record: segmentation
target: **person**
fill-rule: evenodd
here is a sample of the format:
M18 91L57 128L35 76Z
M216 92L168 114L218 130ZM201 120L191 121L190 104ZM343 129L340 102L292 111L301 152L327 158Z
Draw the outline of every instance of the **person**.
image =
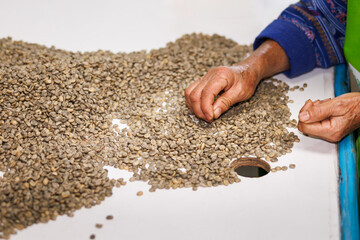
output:
M329 0L303 0L295 4L291 5L280 14L279 18L266 27L254 41L254 50L248 58L233 66L222 66L211 68L205 76L192 83L185 91L186 104L199 118L211 122L229 109L235 103L249 99L253 94L260 80L281 72L291 78L295 77L310 71L316 67L327 68L337 64L349 62L349 68L359 84L360 56L360 13L360 1L354 0ZM337 142L351 132L360 127L360 92L351 92L332 99L307 100L299 113L298 129L305 134L321 138L330 142ZM223 93L214 102L214 98L221 92Z

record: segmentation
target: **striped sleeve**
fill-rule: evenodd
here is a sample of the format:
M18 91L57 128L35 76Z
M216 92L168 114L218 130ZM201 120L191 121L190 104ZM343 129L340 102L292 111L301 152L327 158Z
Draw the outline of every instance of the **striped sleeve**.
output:
M280 14L279 18L274 21L263 30L255 40L254 45L254 49L258 48L266 39L271 39L276 41L285 51L289 59L290 65L290 69L283 73L289 77L295 77L312 70L316 67L327 68L336 64L345 62L343 50L346 24L346 0L304 0L292 5L291 5Z

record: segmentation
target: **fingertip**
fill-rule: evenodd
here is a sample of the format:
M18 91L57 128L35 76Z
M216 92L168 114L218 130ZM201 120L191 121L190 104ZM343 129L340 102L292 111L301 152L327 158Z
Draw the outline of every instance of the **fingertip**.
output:
M225 112L232 106L233 102L231 99L231 97L226 96L229 95L228 92L226 92L218 98L215 102L213 106L214 110L214 117L217 118L222 114ZM215 112L216 110L216 114Z
M305 122L309 120L310 118L309 112L307 111L302 111L304 112L300 112L298 118L299 116L299 120L302 122Z
M204 99L204 95L201 96L201 101L200 105L201 109L204 114L207 121L209 122L213 120L214 116L214 114L212 102L205 98Z
M220 108L218 107L217 106L214 110L214 119L215 119L219 118L222 112Z
M185 101L188 108L193 112L192 106L191 105L188 101L187 99L186 101Z
M302 130L302 125L299 121L297 127L300 132L304 132Z
M313 105L315 103L310 99L308 99L305 104L304 107L309 107Z
M211 122L213 120L213 116L208 113L205 113L205 117L207 122Z

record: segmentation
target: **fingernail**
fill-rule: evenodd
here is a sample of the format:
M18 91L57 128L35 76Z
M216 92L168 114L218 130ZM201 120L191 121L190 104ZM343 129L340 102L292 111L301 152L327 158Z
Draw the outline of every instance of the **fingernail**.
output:
M206 119L209 121L213 120L212 119L212 118L209 114L205 114Z
M221 114L221 109L220 108L216 108L214 111L214 118L217 119Z
M299 115L299 120L302 121L306 121L310 119L310 115L309 115L308 111L304 111L306 112L301 112Z

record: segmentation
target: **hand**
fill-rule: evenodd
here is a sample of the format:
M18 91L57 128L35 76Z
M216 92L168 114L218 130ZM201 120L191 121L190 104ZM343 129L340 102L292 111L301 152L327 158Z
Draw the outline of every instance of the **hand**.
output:
M337 142L351 132L360 127L360 92L345 94L333 99L318 100L313 102L310 100L307 101L299 113L299 118L298 129L305 134L321 138L330 142Z
M208 73L203 77L191 84L185 92L187 106L200 118L209 122L217 118L234 104L238 102L246 100L252 96L258 83L257 77L246 64L229 67L223 66L210 69ZM222 91L224 92L214 103L214 98Z
M209 122L213 121L230 108L230 106L238 102L249 99L253 94L257 85L261 79L289 69L289 61L285 52L279 44L272 40L268 39L261 44L249 57L240 63L234 66L225 66L213 68L203 77L191 84L185 92L186 104L198 117ZM214 99L222 90L223 92L215 102Z

